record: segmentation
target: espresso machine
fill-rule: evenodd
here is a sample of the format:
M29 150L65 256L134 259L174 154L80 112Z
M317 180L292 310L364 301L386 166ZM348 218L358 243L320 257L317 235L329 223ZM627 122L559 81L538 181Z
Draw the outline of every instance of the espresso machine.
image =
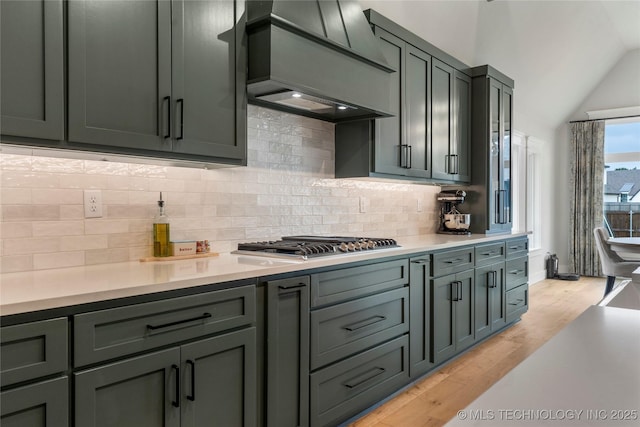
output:
M463 203L466 196L466 192L462 190L444 190L437 194L437 201L441 204L440 215L440 225L437 232L442 234L465 235L470 235L471 233L468 229L470 225L470 214L463 214L458 211L457 206Z

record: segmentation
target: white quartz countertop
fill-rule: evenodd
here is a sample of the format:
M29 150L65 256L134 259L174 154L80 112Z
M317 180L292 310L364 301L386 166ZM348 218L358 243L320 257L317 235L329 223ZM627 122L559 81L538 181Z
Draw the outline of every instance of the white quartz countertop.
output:
M304 261L291 261L267 257L239 255L224 253L219 256L175 261L145 262L128 262L4 274L0 275L0 315L5 316L81 304L179 289L324 267L328 267L361 261L417 253L423 251L438 250L499 240L527 235L525 232L511 234L456 236L436 234L398 238L398 242L401 247L334 256L314 258Z
M612 307L591 306L574 321L511 371L451 420L446 426L552 426L556 425L603 426L640 426L640 310Z

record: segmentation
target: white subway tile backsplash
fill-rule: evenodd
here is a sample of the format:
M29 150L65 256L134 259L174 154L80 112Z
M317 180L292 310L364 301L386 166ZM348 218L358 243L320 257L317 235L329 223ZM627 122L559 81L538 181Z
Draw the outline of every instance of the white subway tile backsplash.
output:
M209 239L214 251L225 252L233 250L240 241L276 239L284 235L311 234L398 236L434 232L437 225L436 187L400 183L334 179L334 126L328 123L249 105L248 130L248 167L204 169L39 157L28 154L0 154L1 189L0 198L2 257L0 267L4 272L137 260L152 255L152 223L161 190L171 222L172 239ZM102 189L104 218L84 219L83 189ZM366 212L360 213L359 197L368 200ZM423 211L417 212L417 199L422 199Z

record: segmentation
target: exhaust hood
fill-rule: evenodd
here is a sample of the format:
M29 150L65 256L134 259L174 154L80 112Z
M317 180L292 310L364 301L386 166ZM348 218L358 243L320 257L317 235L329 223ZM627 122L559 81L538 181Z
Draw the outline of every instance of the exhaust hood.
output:
M389 97L391 86L390 73L395 72L386 62L376 39L358 2L354 0L274 0L266 1L248 0L247 5L247 26L249 59L247 88L249 103L328 121L335 122L392 116Z

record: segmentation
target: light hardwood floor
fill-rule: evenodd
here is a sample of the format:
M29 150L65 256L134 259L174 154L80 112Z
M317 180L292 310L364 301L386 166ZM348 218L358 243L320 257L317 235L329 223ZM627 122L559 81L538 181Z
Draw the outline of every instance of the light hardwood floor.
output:
M605 278L582 278L578 281L545 280L530 286L529 311L523 316L521 321L499 334L487 340L422 380L413 386L350 425L350 427L422 427L441 426L454 417L457 411L465 407L590 306L599 302L603 295Z

